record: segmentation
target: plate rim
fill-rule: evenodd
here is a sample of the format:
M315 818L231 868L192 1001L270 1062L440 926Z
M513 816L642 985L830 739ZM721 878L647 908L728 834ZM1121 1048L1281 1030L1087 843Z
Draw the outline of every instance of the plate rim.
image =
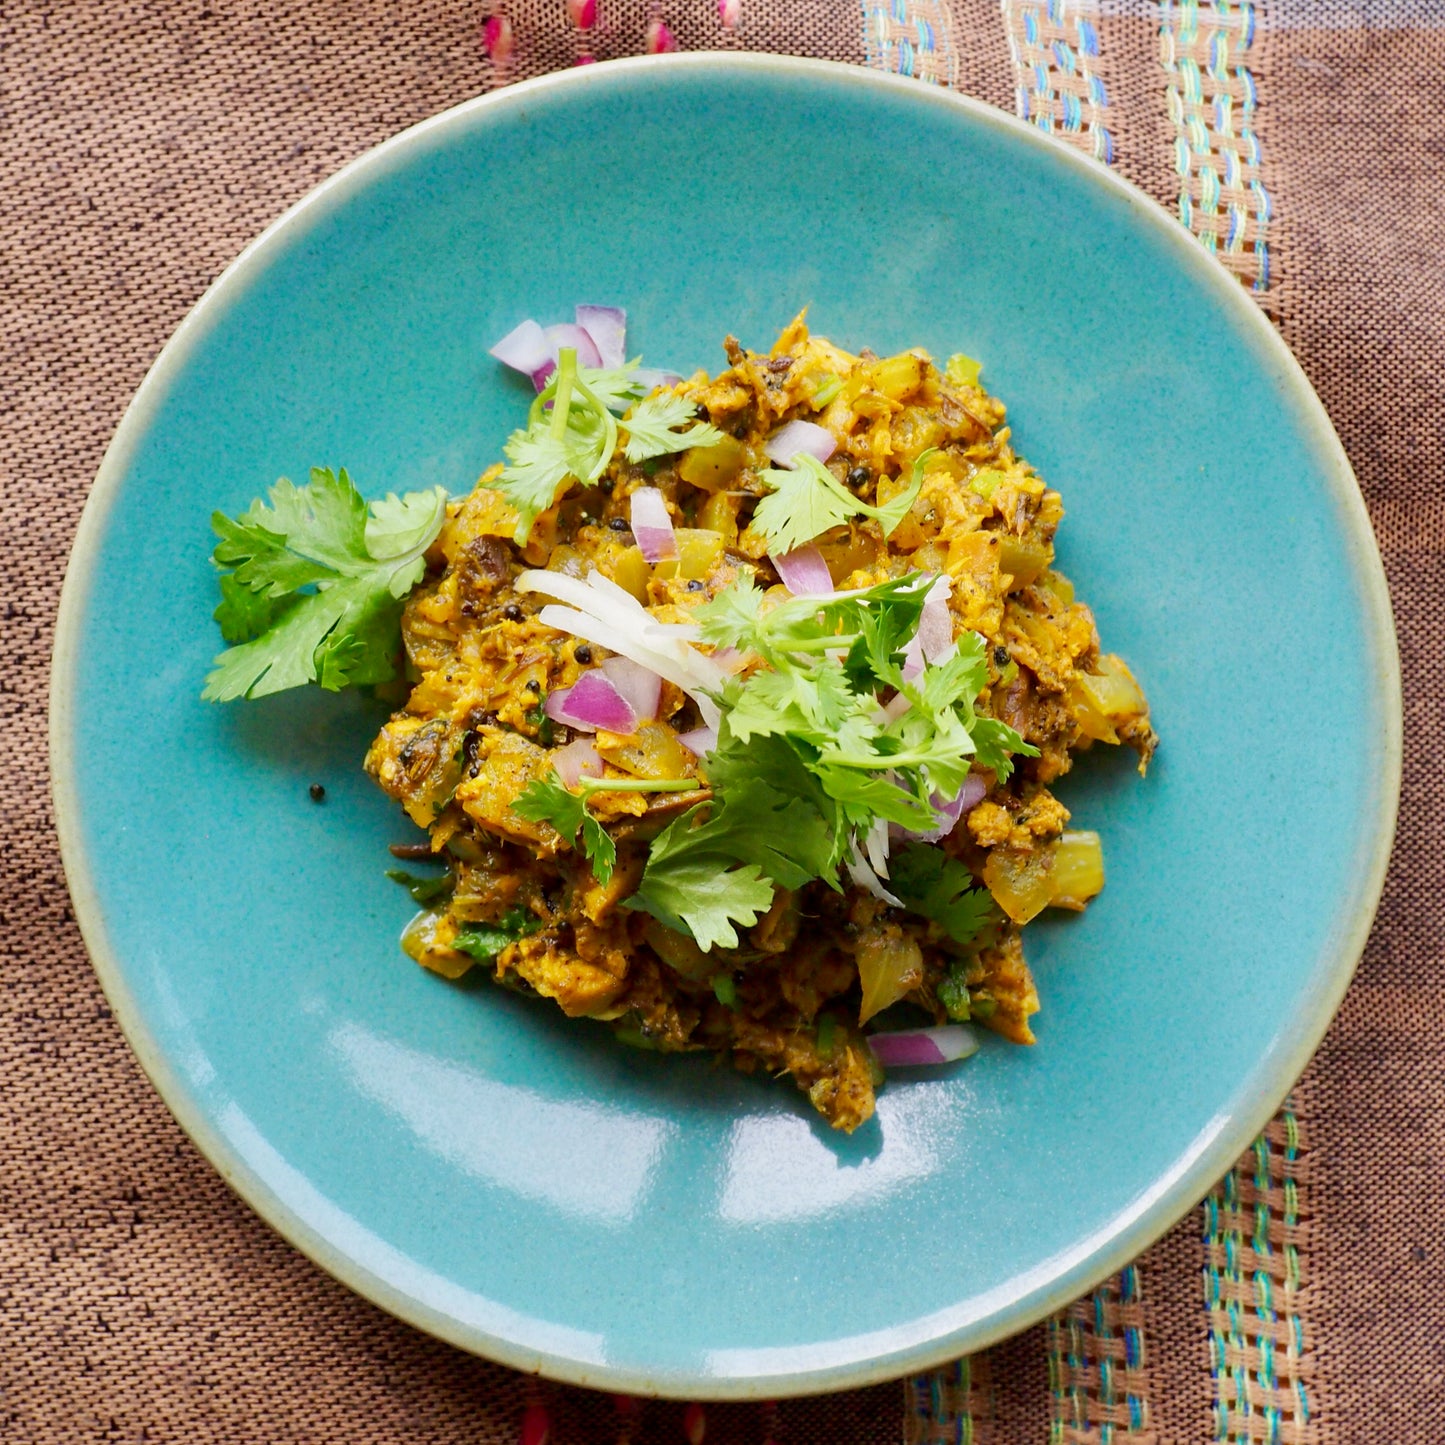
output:
M1134 1259L1201 1201L1263 1129L1315 1052L1339 1007L1365 946L1380 901L1397 825L1403 753L1403 699L1397 635L1383 566L1361 490L1327 413L1282 337L1237 279L1159 204L1111 169L1023 120L964 95L852 64L758 53L694 52L624 59L542 76L476 96L407 128L356 157L284 211L239 252L201 296L166 342L125 409L86 499L67 564L57 617L49 695L49 766L60 854L83 941L123 1036L172 1116L222 1178L267 1225L338 1281L385 1311L444 1341L509 1367L579 1386L641 1395L712 1400L766 1399L857 1388L925 1370L1010 1337L1064 1306ZM1211 292L1225 314L1273 365L1292 412L1314 445L1361 604L1375 687L1374 716L1381 751L1356 855L1360 864L1345 926L1320 955L1320 983L1258 1062L1258 1079L1247 1098L1238 1096L1184 1165L1144 1194L1106 1241L984 1317L928 1339L825 1364L722 1377L589 1363L516 1343L455 1319L396 1287L306 1223L257 1174L195 1104L146 1024L109 937L84 844L72 745L77 671L92 565L132 455L194 349L293 231L305 230L446 131L596 82L618 86L659 71L784 74L881 93L954 112L1031 147L1130 205ZM790 1355L795 1346L753 1351L756 1360Z

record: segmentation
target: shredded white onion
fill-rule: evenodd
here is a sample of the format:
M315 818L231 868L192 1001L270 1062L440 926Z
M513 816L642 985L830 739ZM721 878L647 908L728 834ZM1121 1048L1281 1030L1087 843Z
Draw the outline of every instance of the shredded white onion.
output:
M940 574L929 588L920 617L917 633L924 660L931 665L947 661L955 651L952 615L948 605L952 585L951 578L946 574Z
M843 861L853 883L883 901L900 908L904 906L900 900L885 888L875 872L860 852L856 838L850 843L850 856Z
M721 719L720 709L709 694L720 690L727 674L714 660L668 632L666 624L658 624L633 596L594 569L585 580L550 571L530 570L520 574L514 585L517 591L547 595L571 606L548 605L539 611L539 620L545 625L590 641L628 658L676 685L697 703L705 724L716 727Z

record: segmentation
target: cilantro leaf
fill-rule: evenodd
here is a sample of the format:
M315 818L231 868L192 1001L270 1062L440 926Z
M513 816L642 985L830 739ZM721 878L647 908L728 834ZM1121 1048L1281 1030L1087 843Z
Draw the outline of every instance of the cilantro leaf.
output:
M251 590L236 580L234 574L224 572L218 579L222 599L212 614L219 626L224 640L234 646L247 642L265 632L286 603Z
M786 553L804 545L832 528L843 524L862 510L863 505L810 455L800 454L794 469L765 469L758 474L760 480L772 490L757 503L752 519L767 538L770 552Z
M219 540L212 559L229 572L217 618L227 641L236 641L263 616L258 604L240 605L238 586L275 605L264 629L218 655L201 696L214 702L261 696L315 681L333 690L351 683L381 682L394 676L392 658L399 644L400 599L425 575L424 554L446 517L446 494L442 488L388 498L371 510L346 473L314 468L309 484L298 487L283 477L269 492L270 503L258 499L240 518L212 517ZM368 546L368 530L373 531L380 556Z
M457 933L449 945L454 949L469 954L480 963L492 963L505 948L541 928L541 920L523 908L512 908L497 924L475 923Z
M761 605L765 593L753 583L751 575L744 573L708 601L692 609L691 617L698 627L701 641L719 647L736 647L746 650L763 651Z
M605 884L610 880L616 859L616 845L601 825L586 809L587 792L573 793L554 773L550 778L533 780L511 807L518 815L531 821L546 821L575 847L580 830L582 850L590 863L599 882Z
M971 730L976 750L976 758L981 765L993 771L1000 781L1008 779L1013 769L1011 754L1032 757L1038 756L1038 749L1026 743L1014 728L1001 721L985 715L979 715L974 719Z
M629 415L622 420L621 426L629 435L624 449L627 460L634 463L700 446L712 446L724 440L724 434L709 423L696 422L683 434L676 430L696 417L697 407L693 402L671 393L660 393L640 402Z
M388 869L385 876L406 888L412 898L420 907L426 907L449 895L454 885L454 879L450 869L438 875L420 875L398 869Z
M860 500L830 472L824 464L805 452L797 455L793 469L768 469L759 473L759 479L773 490L757 504L752 521L764 531L771 552L790 551L860 514L878 520L887 538L904 519L919 494L930 449L916 457L909 483L885 504L873 505Z
M598 480L617 447L617 424L607 404L591 388L578 367L574 348L561 348L557 369L532 406L528 428L514 432L503 447L510 464L504 467L495 484L519 515L513 540L524 546L536 517L552 506L571 479L589 486Z
M774 886L757 864L739 864L709 847L706 839L693 837L696 824L703 809L698 806L677 819L655 838L638 890L627 902L629 907L646 911L674 930L691 936L705 952L717 945L735 949L739 941L735 924L750 928L773 903Z
M890 862L889 887L910 910L938 923L956 943L966 944L975 937L993 913L993 901L987 889L974 886L974 877L965 865L934 846L914 846L894 855Z

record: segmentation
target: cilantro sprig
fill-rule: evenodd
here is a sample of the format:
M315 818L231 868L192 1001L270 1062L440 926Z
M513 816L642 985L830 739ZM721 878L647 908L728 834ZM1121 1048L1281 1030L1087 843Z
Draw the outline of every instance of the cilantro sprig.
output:
M767 906L772 886L796 888L817 878L838 889L838 868L879 820L922 832L936 824L935 796L956 797L976 760L1006 779L1015 754L1037 754L1009 725L976 713L973 702L988 679L984 643L975 633L964 634L952 655L913 674L905 655L934 579L915 573L856 593L824 599L795 598L764 612L762 592L746 576L694 611L701 641L751 654L760 665L723 685L723 727L705 765L713 798L673 822L654 842L638 891L628 902L691 934L702 948L737 946L736 928L750 926ZM894 893L905 905L937 922L959 943L973 936L987 912L987 893L973 889L970 871L935 848L913 847L902 854L890 877ZM880 705L882 695L902 693L910 705L899 714Z
M503 448L509 460L495 484L519 515L513 540L524 546L537 516L553 505L572 484L593 485L599 480L619 445L619 428L628 434L623 453L634 463L722 441L724 435L708 423L695 422L684 433L677 430L696 418L696 405L672 393L643 398L644 385L636 379L637 360L618 368L602 370L579 366L574 348L561 348L556 371L532 404L527 428L514 432ZM613 413L624 412L632 411L619 420Z
M512 805L518 815L530 821L545 821L575 847L580 833L581 847L599 882L606 884L610 879L616 863L616 845L599 821L587 810L586 803L593 794L608 792L680 792L697 790L700 785L696 779L580 779L576 791L571 790L554 771L550 777L533 780Z
M214 615L230 648L217 656L201 696L214 702L259 697L315 681L333 691L349 684L375 683L393 678L402 600L425 573L425 553L445 521L447 496L442 488L389 496L368 505L346 473L317 468L302 487L282 478L269 491L269 503L259 499L236 519L215 512L211 523L219 539L212 558L220 571L221 602Z
M816 457L800 452L793 468L761 470L758 479L771 489L755 508L752 521L767 537L770 552L786 553L804 545L825 532L860 515L878 520L886 538L895 530L910 510L921 488L926 462L933 453L932 448L917 456L907 485L882 506L865 503L851 492Z

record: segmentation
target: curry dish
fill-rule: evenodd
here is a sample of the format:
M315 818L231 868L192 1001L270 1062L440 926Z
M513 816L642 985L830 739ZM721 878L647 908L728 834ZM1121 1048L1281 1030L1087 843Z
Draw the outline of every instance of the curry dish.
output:
M494 467L449 512L402 618L410 694L369 748L366 769L429 835L432 854L448 864L451 888L407 930L403 946L420 964L453 979L485 960L500 984L552 1000L570 1017L598 1021L630 1043L662 1051L710 1051L748 1072L788 1073L830 1124L850 1131L871 1116L881 1073L864 1028L890 1008L910 1005L931 1023L974 1021L1023 1046L1040 1002L1022 949L1021 928L1046 906L1079 910L1104 884L1098 835L1069 829L1070 814L1050 788L1094 742L1129 745L1144 772L1156 743L1145 698L1122 659L1103 652L1091 612L1052 565L1062 500L1011 448L1003 404L978 386L977 367L958 357L941 369L923 351L852 355L811 334L799 316L764 356L726 339L727 369L673 385L721 439L636 464L617 449L596 486L566 494L523 534ZM606 662L610 649L541 620L548 596L522 574L609 578L660 623L681 623L743 577L764 589L763 609L791 596L753 515L766 489L770 439L797 420L830 434L829 474L860 503L859 514L815 538L839 594L915 574L946 578L952 634L981 637L986 680L972 707L1009 726L1026 742L1007 778L976 765L936 843L986 893L987 921L967 943L853 874L782 888L731 948L699 942L627 901L637 891L653 839L687 810L707 806L709 754L682 741L708 721L685 689L664 680L655 713L630 732L582 732L549 714L545 702ZM576 842L516 804L584 736L599 761L591 776L621 784L586 799L617 853L605 883ZM659 490L676 534L672 557L649 563L633 532L635 492ZM898 496L911 478L919 483L910 508L888 531L865 511ZM626 791L626 779L672 780L687 791ZM717 649L723 668L760 666Z

